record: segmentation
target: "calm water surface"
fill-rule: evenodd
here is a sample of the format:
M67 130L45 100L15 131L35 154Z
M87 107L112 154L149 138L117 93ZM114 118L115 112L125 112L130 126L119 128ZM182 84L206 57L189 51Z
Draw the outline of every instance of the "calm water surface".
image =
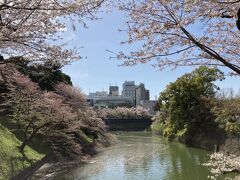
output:
M120 132L117 134L118 140L117 144L106 149L95 157L93 159L91 163L82 165L74 169L67 174L57 179L72 180L76 179L93 180L207 180L207 176L210 175L208 169L200 165L202 163L207 161L209 156L209 152L199 149L186 147L185 145L175 142L170 142L158 136L154 136L150 134L141 132Z

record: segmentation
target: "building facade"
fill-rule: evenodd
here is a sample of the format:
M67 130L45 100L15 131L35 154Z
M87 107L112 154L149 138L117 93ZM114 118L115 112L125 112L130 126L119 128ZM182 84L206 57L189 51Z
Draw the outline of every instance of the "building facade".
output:
M136 87L135 92L135 98L136 106L140 105L140 102L143 100L149 101L150 99L149 94L149 90L145 89L145 85L142 83L140 83L140 85Z
M97 99L103 97L107 97L108 95L106 91L97 91L93 93L89 93L88 98L91 99Z
M119 87L117 86L109 86L109 96L119 96Z
M93 93L89 93L88 97L87 95L87 101L91 106L95 106L94 105L97 99L107 97L108 95L106 91L100 91L102 92L98 91Z
M126 81L123 83L122 96L125 97L132 98L133 102L135 102L135 98L136 94L135 95L135 90L137 86L136 86L134 81Z
M105 91L98 91L93 93L89 93L88 97L87 101L88 99L89 104L97 108L102 108L107 107L112 108L120 106L131 107L141 106L141 101L149 101L149 90L145 89L145 85L142 83L136 86L134 81L126 81L123 83L122 90L122 95L119 94L119 87L117 86L109 86L109 94Z
M100 98L95 101L94 106L96 108L108 108L125 107L132 107L134 104L133 99L129 97L124 97L126 98L119 96L107 96L109 97Z

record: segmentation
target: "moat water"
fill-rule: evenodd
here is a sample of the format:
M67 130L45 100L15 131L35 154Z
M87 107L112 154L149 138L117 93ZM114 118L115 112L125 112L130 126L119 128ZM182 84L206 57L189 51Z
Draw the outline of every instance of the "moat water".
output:
M151 135L150 133L140 132L118 132L117 134L118 142L114 145L105 149L93 158L90 163L81 165L73 169L63 176L56 178L62 180L104 180L207 180L209 175L211 175L209 169L201 165L203 163L208 161L210 152L195 148L188 147L180 143L167 141L167 140L159 136ZM224 177L217 178L220 180L224 179Z

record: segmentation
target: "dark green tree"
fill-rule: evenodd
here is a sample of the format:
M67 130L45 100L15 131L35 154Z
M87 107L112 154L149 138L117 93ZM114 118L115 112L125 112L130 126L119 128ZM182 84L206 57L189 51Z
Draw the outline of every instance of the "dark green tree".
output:
M61 82L66 83L64 84L72 85L71 78L67 75L61 71L62 66L56 62L55 63L51 62L45 62L44 64L40 64L36 65L37 64L31 64L28 60L24 59L21 57L13 57L6 60L16 65L16 67L19 71L25 75L29 76L29 77L33 82L38 83L38 84L42 90L44 90L53 91L55 85Z
M215 125L213 112L212 114L211 109L211 104L214 97L215 93L218 88L214 83L214 81L219 80L223 80L224 76L223 72L215 68L209 68L205 66L202 66L190 73L186 74L179 78L174 82L168 85L167 87L160 95L158 102L159 107L161 111L156 119L157 119L156 124L160 122L161 126L163 135L169 137L182 136L183 134L187 137L192 137L201 131L206 131Z

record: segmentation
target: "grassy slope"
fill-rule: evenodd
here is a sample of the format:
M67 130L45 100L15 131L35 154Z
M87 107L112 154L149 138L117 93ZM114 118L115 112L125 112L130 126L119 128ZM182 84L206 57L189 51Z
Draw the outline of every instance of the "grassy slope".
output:
M26 158L24 158L22 154L19 152L17 147L21 144L21 141L20 141L16 138L14 134L13 134L6 128L1 124L0 125L0 180L7 179L11 178L13 174L14 175L25 168L31 165L31 163L36 162L36 161L41 159L44 155L40 154L29 147L28 146L25 148L25 152Z

